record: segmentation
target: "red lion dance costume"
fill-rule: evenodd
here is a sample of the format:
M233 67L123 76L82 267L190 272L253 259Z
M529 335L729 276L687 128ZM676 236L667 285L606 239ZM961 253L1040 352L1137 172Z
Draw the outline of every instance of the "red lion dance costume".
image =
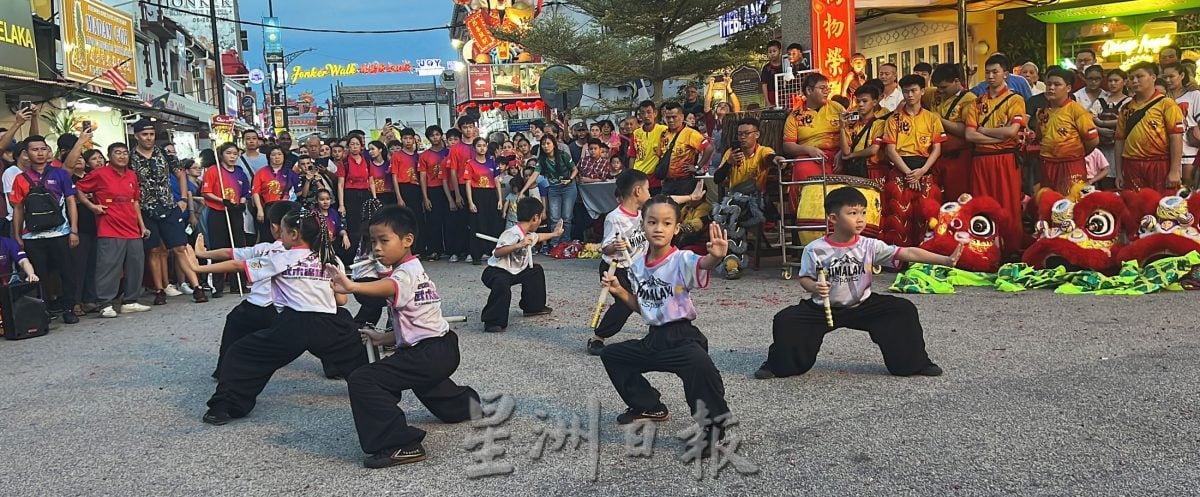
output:
M942 255L950 255L961 242L967 244L956 267L970 271L995 273L1002 263L1002 242L998 232L998 226L1005 226L1008 222L1008 212L989 196L974 197L964 193L955 201L949 201L939 207L936 201L927 198L921 202L918 214L928 221L928 229L920 248Z
M1036 225L1035 234L1037 239L1024 253L1023 262L1037 269L1064 266L1069 270L1087 269L1111 274L1120 268L1120 260L1117 256L1122 247L1118 240L1126 213L1126 206L1121 196L1115 193L1086 190L1082 191L1078 201L1073 201L1055 191L1046 189L1038 197L1039 220Z
M899 246L917 246L921 241L926 231L923 221L927 218L921 204L928 201L936 205L941 202L942 192L934 180L933 174L927 174L919 180L918 190L909 186L904 175L895 168L890 168L883 183L883 203L880 238L887 243Z
M1186 255L1192 251L1200 251L1200 229L1197 221L1200 216L1200 192L1180 191L1178 195L1163 196L1155 190L1143 189L1136 192L1122 192L1132 216L1140 216L1137 223L1129 227L1131 243L1119 252L1118 256L1121 261L1135 260L1144 265L1160 258ZM1137 231L1133 232L1132 226L1137 226Z

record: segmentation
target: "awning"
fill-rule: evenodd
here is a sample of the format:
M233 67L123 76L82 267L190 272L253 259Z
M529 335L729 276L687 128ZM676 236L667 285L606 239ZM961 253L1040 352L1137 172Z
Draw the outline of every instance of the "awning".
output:
M1164 16L1173 15L1178 11L1200 8L1200 0L1125 0L1121 1L1103 0L1077 0L1079 1L1061 2L1050 6L1031 8L1026 13L1042 22L1052 24L1084 21L1108 18L1149 14L1158 14Z
M138 114L158 120L184 130L199 131L207 128L208 124L191 116L170 110L151 108L140 100L82 89L75 83L71 83L10 75L0 76L0 91L16 93L36 101L67 97L73 100L90 100L120 109L125 112Z

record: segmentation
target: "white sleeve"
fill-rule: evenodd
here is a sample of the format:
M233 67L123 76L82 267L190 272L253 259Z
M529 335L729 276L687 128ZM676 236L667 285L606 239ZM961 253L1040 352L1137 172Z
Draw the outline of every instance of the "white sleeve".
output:
M897 258L900 248L888 244L881 241L872 239L870 242L872 245L868 253L873 259L873 266L878 266L896 268L899 262Z
M397 309L402 308L410 301L412 300L415 294L416 286L412 280L411 276L405 271L396 270L389 278L394 285L393 301L391 303L392 307Z
M601 244L601 248L606 247L615 241L618 232L610 212L610 214L606 216L603 226L603 236Z
M502 233L497 244L498 247L504 247L514 245L522 241L524 237L519 231L510 229Z
M682 272L685 286L689 289L704 288L708 287L710 276L710 271L700 267L701 256L689 251L682 251L681 256Z
M802 254L798 274L799 277L807 277L813 280L817 280L818 269L814 245L811 243L805 247Z
M295 263L296 259L292 253L293 250L244 259L244 270L251 283L270 278L285 271L291 265Z

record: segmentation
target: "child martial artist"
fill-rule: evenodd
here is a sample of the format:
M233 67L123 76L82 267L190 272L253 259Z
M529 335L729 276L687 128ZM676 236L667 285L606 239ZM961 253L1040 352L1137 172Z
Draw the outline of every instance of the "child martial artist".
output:
M270 277L252 282L248 297L228 313L221 338L217 363L212 375L212 379L218 379L222 362L230 346L247 335L271 327L277 314L273 301L273 288ZM220 249L197 252L196 257L216 262L232 260L244 261L277 253L287 250L279 240L281 230L280 225L284 216L299 205L290 201L278 201L269 206L266 215L274 241L257 244L253 246L229 249Z
M935 254L916 247L898 247L860 235L865 227L867 200L862 193L849 186L831 191L826 197L825 207L828 223L833 226L833 233L806 245L801 260L799 282L813 297L782 310L774 316L772 331L774 342L770 346L767 360L754 374L754 378L763 379L803 374L813 366L825 335L838 327L865 330L881 350L885 364L891 374L901 376L919 375L939 376L943 370L931 361L926 352L923 332L915 306L907 300L889 295L871 294L872 266L896 267L899 261L938 264L953 267L962 253L962 244L949 256ZM825 306L826 299L830 302L834 326L828 324ZM828 281L819 281L818 269L824 269Z
M613 296L630 308L638 310L650 328L646 338L607 345L599 355L614 386L629 408L616 418L619 424L647 421L666 421L669 409L660 402L660 393L644 378L643 373L651 371L671 372L682 379L686 399L693 416L700 416L701 401L708 420L696 419L704 428L708 448L723 436L723 425L729 411L724 396L723 380L708 353L708 340L692 323L697 314L690 297L690 290L707 286L711 270L720 264L728 249L727 234L716 224L709 224L708 254L702 257L690 251L677 249L670 242L680 231L680 206L661 194L646 202L643 209L643 229L648 240L647 254L634 259L627 274L634 291L625 290L616 276L604 276L603 283Z
M599 272L601 276L606 274L613 260L617 261L616 277L626 291L632 291L627 274L631 261L643 257L647 249L646 237L643 231L641 210L644 203L650 199L648 175L633 168L621 172L616 179L615 192L620 204L605 216ZM604 347L604 340L613 336L622 329L633 310L617 299L604 314L594 331L594 336L588 340L586 348L589 354L597 356ZM697 186L691 195L671 196L672 200L681 204L704 199L703 182L697 182ZM627 254L630 259L626 259L623 254Z
M244 337L229 347L218 371L218 384L203 417L205 423L220 425L249 414L256 402L256 398L276 370L290 363L307 350L344 375L348 375L367 361L356 326L346 313L338 314L338 306L345 304L346 296L334 294L325 264L338 263L324 221L316 211L296 209L288 213L282 220L279 240L287 250L242 261L228 261L195 268L200 273L244 271L250 283L269 278L274 289L274 304L282 310L270 328L260 330Z
M416 396L435 416L447 423L456 423L470 419L470 403L480 401L477 392L469 387L457 385L450 378L460 363L458 338L442 315L437 287L427 276L420 260L410 252L416 236L417 222L412 211L405 207L389 206L370 219L369 230L375 259L390 271L382 280L367 282L351 281L330 265L335 292L386 298L393 327L392 332L361 331L362 339L376 345L395 344L395 354L358 369L349 377L348 387L353 416L362 449L369 455L363 463L366 468L381 468L425 460L426 454L421 442L426 432L407 424L405 414L398 405L402 391L411 389Z
M511 287L518 284L522 286L520 306L526 317L550 314L552 309L546 306L545 276L541 266L532 262L532 247L537 243L561 236L564 230L560 220L553 233L534 233L543 221L545 210L541 201L530 196L520 199L517 206L518 223L501 234L496 247L480 279L491 291L481 315L486 332L503 332L507 330L509 308L511 301Z

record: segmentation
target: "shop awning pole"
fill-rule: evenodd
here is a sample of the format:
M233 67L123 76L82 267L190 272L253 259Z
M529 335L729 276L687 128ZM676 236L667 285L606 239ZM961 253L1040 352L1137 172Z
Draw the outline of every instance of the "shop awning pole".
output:
M963 74L970 80L970 76L967 43L967 15L966 0L957 0L958 31L958 43L959 59L963 69Z

